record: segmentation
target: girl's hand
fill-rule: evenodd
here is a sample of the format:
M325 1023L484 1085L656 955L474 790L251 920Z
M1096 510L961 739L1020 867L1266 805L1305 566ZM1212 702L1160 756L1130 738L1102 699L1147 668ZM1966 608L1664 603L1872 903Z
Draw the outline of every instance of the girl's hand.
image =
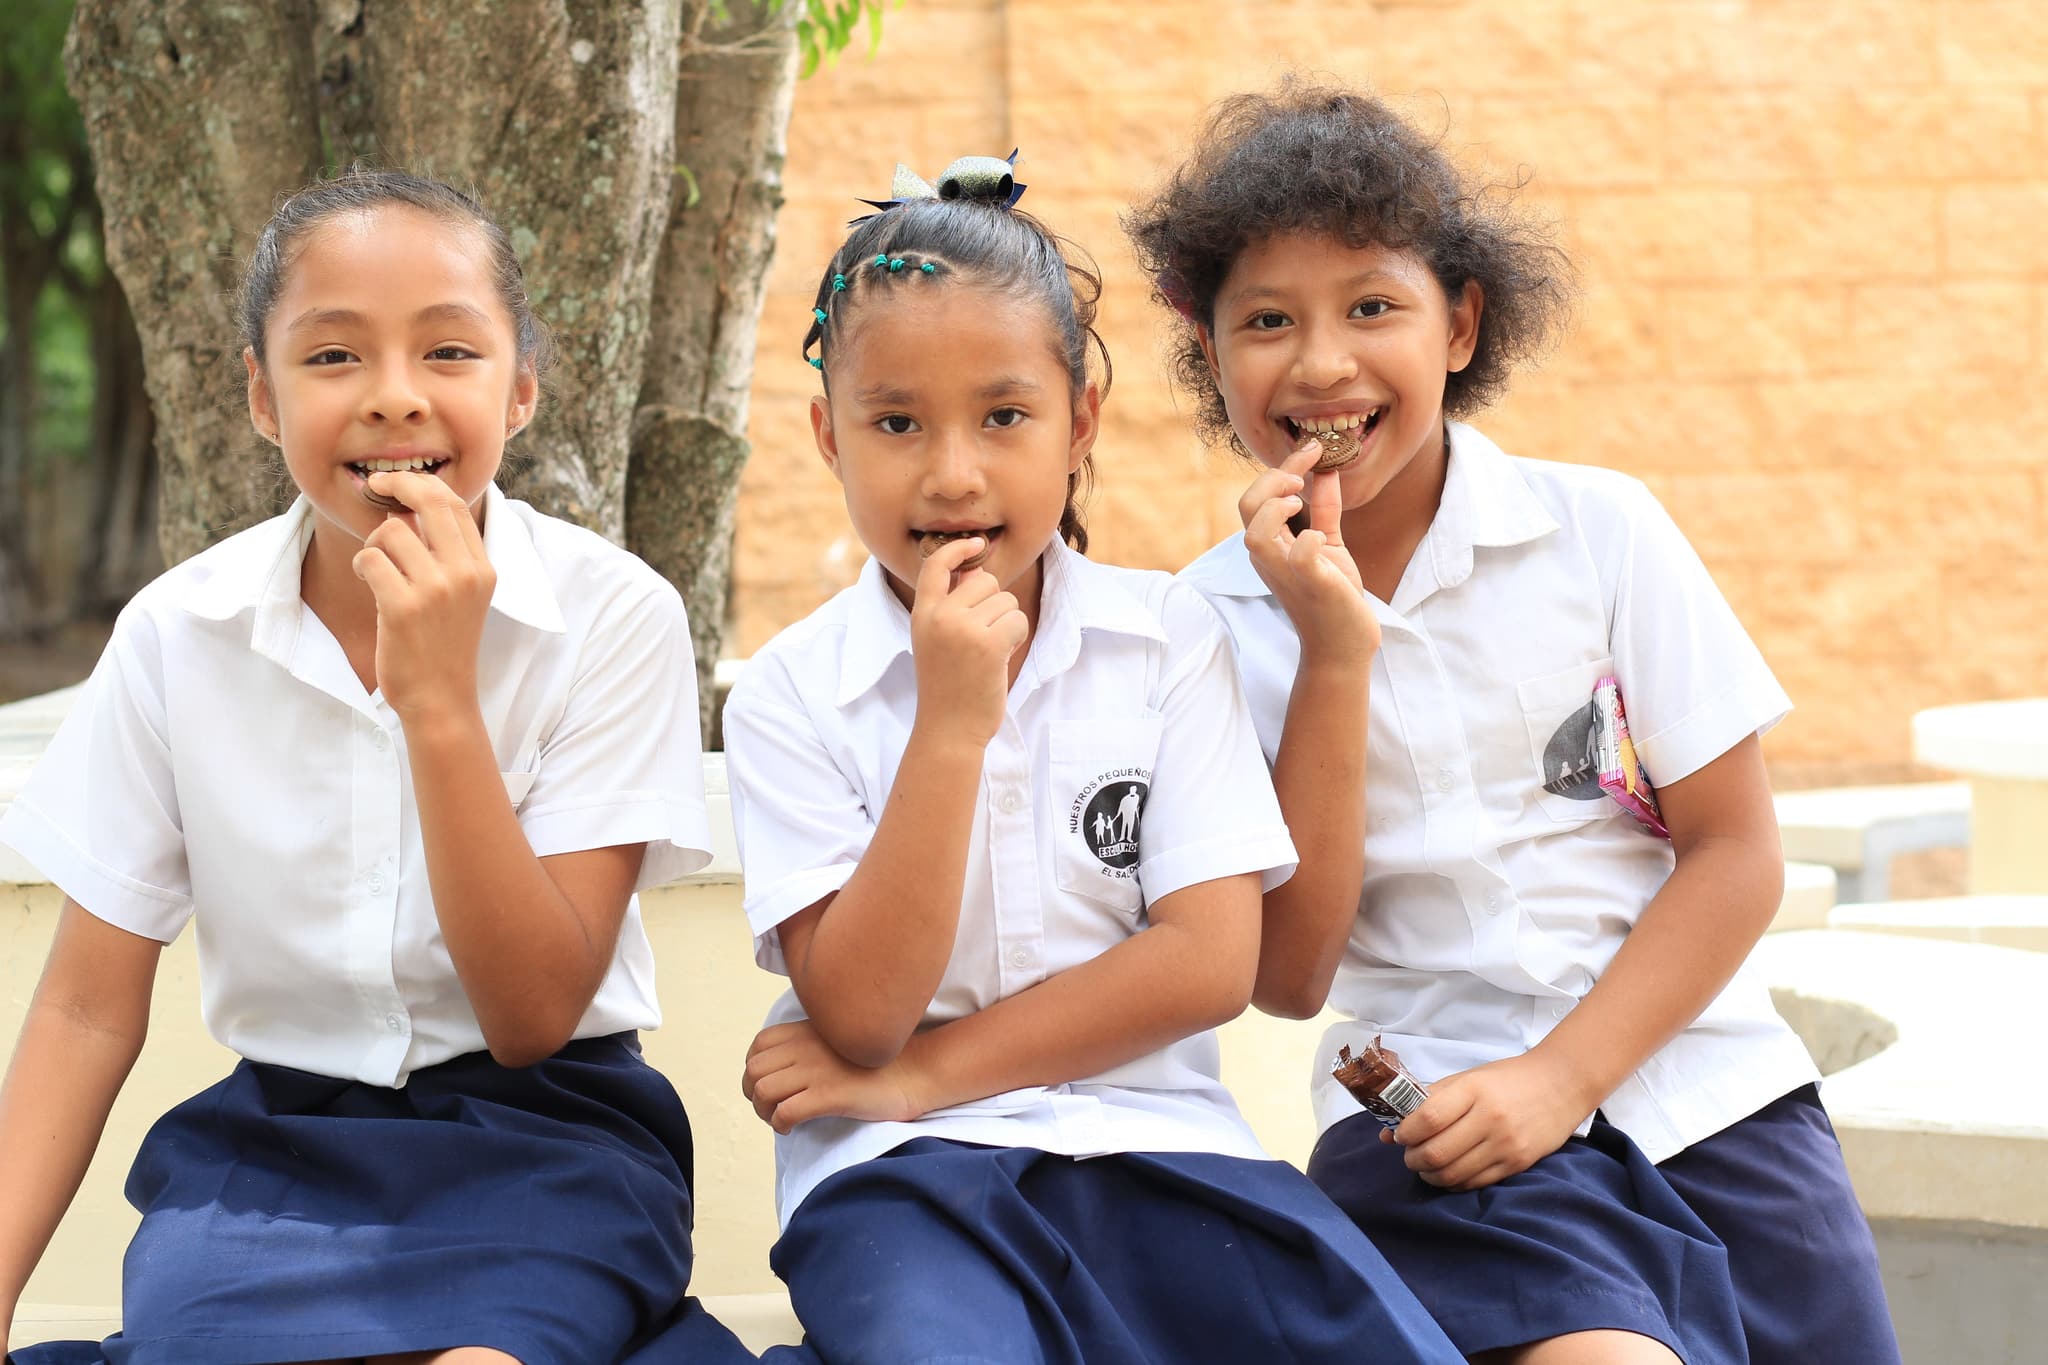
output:
M1370 658L1380 645L1380 629L1365 595L1359 571L1342 540L1340 479L1337 471L1312 472L1323 449L1313 436L1304 436L1303 443L1276 468L1264 471L1238 500L1247 549L1254 568L1294 623L1305 654L1332 661L1355 662ZM1310 528L1297 535L1287 523L1307 505Z
M822 1116L842 1116L868 1121L907 1121L921 1116L931 1108L916 1097L916 1071L901 1057L882 1068L868 1069L847 1062L827 1044L808 1019L763 1029L749 1048L741 1088L759 1116L778 1133L787 1134L799 1123Z
M1009 660L1029 635L1029 624L1014 595L1001 590L994 576L981 568L954 576L958 567L983 549L987 540L978 536L945 543L924 561L918 577L912 611L912 649L917 678L917 726L931 733L948 732L983 749L1002 724L1009 688Z
M403 502L412 513L389 516L367 539L352 561L356 574L368 584L376 600L378 619L375 665L379 690L403 721L437 706L474 707L477 701L477 661L482 631L496 580L473 515L456 492L440 480L416 471L371 474L370 489Z
M1596 1105L1583 1103L1574 1079L1540 1049L1455 1074L1431 1087L1428 1099L1395 1130L1381 1132L1381 1140L1406 1146L1405 1163L1426 1182L1441 1188L1466 1191L1479 1189L1518 1173L1560 1148Z

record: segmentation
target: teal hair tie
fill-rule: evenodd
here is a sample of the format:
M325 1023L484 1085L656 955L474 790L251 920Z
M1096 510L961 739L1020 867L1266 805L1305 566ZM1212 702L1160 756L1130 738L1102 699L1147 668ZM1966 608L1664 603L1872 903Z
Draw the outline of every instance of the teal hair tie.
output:
M896 258L888 261L888 269L893 273L900 272L904 267L906 263L904 259L900 258Z
M827 322L828 316L824 309L815 307L813 311L816 322L821 325Z
M884 254L878 254L871 264L878 268L886 268L889 263L889 259L885 252Z
M832 281L832 288L833 292L843 292L846 287L845 278L843 274L834 274Z
M822 370L822 366L823 362L821 357L807 357L808 363L815 369Z
M935 274L937 270L936 264L930 262L922 263L920 268L924 274Z

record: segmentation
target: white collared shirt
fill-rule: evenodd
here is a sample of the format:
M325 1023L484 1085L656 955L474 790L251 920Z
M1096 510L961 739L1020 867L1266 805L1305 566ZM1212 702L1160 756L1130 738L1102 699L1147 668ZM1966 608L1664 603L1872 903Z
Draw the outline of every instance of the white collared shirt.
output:
M1329 1001L1342 1014L1383 1025L1387 1041L1424 1082L1528 1050L1590 990L1674 865L1673 851L1599 790L1558 780L1583 748L1591 695L1600 677L1616 675L1636 750L1651 782L1674 783L1784 717L1791 705L1689 544L1641 482L1604 469L1510 458L1475 429L1454 423L1443 501L1388 605L1372 600L1384 640L1370 677L1366 865L1358 917ZM1621 1084L1601 1109L1656 1161L1672 1155L1816 1077L1805 1048L1775 1012L1765 985L1745 971L1688 1028ZM1256 575L1239 534L1182 571L1225 617L1266 754L1276 753L1300 649L1291 622ZM1327 1066L1339 1046L1371 1037L1368 1025L1347 1022L1331 1027L1312 1066L1312 1092L1320 1129L1360 1111Z
M1164 574L1097 565L1056 542L1046 551L1039 623L998 732L986 750L972 824L954 953L923 1021L927 1026L966 1016L1104 952L1146 927L1145 905L1200 882L1257 870L1270 888L1291 873L1294 857L1219 622L1199 596ZM753 656L723 713L731 796L746 885L746 910L762 966L785 973L777 925L843 886L865 852L894 783L917 708L909 615L871 560L858 581ZM1142 1150L1264 1155L1221 1083L1215 1035L1206 1031L1085 1081L1007 1092L901 1124L815 1119L778 1138L778 1205L785 1224L806 1194L828 1176L922 1135L1080 1156ZM771 1010L770 1024L804 1017L793 991Z
M214 1038L246 1058L379 1085L401 1086L410 1072L486 1046L444 943L432 903L403 729L381 694L366 693L334 637L300 599L300 568L311 538L311 511L305 501L169 570L130 601L78 702L0 825L0 836L88 911L119 928L167 943L196 917L204 1017ZM537 856L646 841L637 890L674 879L708 862L694 670L683 606L674 589L637 559L592 534L489 489L482 542L498 577L479 650L480 703L505 785L476 799L510 800ZM575 1036L658 1026L652 956L635 901L629 902L612 963Z

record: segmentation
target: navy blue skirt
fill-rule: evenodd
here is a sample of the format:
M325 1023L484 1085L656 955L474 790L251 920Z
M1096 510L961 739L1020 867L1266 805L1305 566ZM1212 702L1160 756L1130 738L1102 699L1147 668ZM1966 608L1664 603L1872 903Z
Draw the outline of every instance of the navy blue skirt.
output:
M167 1113L146 1135L125 1192L144 1217L124 1260L123 1332L101 1344L55 1343L12 1353L18 1365L230 1365L330 1359L471 1345L494 1347L529 1365L579 1365L623 1361L747 1361L756 1358L685 1293L691 1269L691 1135L685 1111L671 1084L643 1061L635 1035L577 1040L535 1067L508 1069L479 1053L415 1072L399 1090L243 1061L227 1079Z
M1191 1362L1323 1365L1422 1362L1462 1365L1462 1357L1360 1232L1290 1165L1205 1154L1128 1154L1080 1160L1029 1149L989 1148L923 1137L829 1178L804 1200L770 1257L808 1334L803 1347L770 1349L763 1360L858 1365L983 1362L1005 1365L1187 1365Z
M1308 1174L1363 1228L1467 1355L1594 1329L1628 1330L1660 1340L1689 1365L1886 1365L1899 1360L1870 1234L1815 1087L1808 1085L1659 1164L1652 1164L1626 1134L1596 1116L1590 1131L1514 1177L1475 1192L1442 1191L1426 1184L1405 1167L1402 1148L1380 1142L1378 1122L1363 1112L1326 1130L1311 1159Z

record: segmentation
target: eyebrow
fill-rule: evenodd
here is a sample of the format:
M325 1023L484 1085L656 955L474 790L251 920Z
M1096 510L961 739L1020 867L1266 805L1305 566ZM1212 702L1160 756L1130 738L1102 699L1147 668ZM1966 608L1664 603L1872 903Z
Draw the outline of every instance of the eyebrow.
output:
M1407 283L1401 277L1390 272L1378 269L1372 269L1337 282L1337 287L1347 290L1361 289L1376 283L1397 286ZM1285 292L1277 287L1253 285L1240 289L1227 296L1226 303L1239 304L1258 299L1284 296Z
M412 318L412 322L447 321L461 322L487 327L491 320L487 314L469 304L451 301L430 305L417 311ZM316 308L303 313L289 325L288 331L295 332L333 326L360 326L367 321L363 314L348 309Z
M1044 388L1037 380L1023 376L1006 375L997 377L981 387L974 395L978 400L989 401L1009 396L1035 394ZM856 402L869 405L906 406L913 404L918 395L911 390L888 384L877 384L857 391L853 395Z

